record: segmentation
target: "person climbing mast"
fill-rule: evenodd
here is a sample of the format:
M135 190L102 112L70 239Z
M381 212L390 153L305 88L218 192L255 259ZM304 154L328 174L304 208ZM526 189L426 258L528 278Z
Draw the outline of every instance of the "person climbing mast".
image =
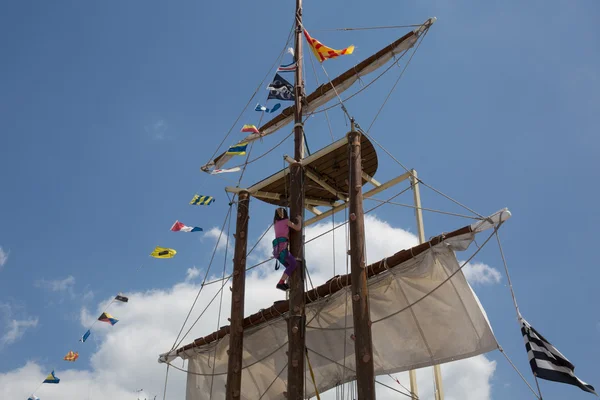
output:
M302 216L296 216L297 223L291 222L288 217L288 213L286 208L281 207L276 209L274 217L274 222L275 240L273 240L273 257L275 257L278 262L285 266L285 270L276 286L279 290L287 291L289 288L287 281L297 266L297 263L294 255L289 252L289 227L299 232L301 229Z

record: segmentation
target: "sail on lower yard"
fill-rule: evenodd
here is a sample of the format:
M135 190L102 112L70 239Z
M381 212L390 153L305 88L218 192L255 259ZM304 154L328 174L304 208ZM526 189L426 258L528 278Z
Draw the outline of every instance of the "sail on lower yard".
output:
M473 232L447 239L386 272L368 279L369 286L375 371L377 375L405 371L475 356L497 349L497 343L483 310L461 271L448 279L460 267L453 250L464 250L473 239ZM355 364L351 299L348 287L326 298L310 303L306 308L307 323L306 342L317 386L321 392L354 379ZM245 329L241 399L285 399L287 372L287 324L283 316L254 327ZM220 340L190 349L177 354L189 361L186 400L209 400L212 383L212 400L224 399L227 371L229 339L228 334ZM305 387L307 396L315 395L312 381L308 375ZM172 353L161 356L164 360L172 360L176 355Z
M419 27L379 51L375 54L369 57L331 81L323 84L306 98L307 103L302 109L306 116L331 100L336 97L336 90L339 95L349 88L360 78L374 71L384 65L393 58L414 46L420 36L435 22L435 18L430 18ZM242 140L244 142L251 142L265 136L273 133L290 123L294 120L294 113L295 107L292 106L285 109L276 117L268 122L259 129L260 134L251 134ZM233 156L225 152L200 168L204 171L208 171L211 168L221 169ZM331 87L335 86L335 90Z

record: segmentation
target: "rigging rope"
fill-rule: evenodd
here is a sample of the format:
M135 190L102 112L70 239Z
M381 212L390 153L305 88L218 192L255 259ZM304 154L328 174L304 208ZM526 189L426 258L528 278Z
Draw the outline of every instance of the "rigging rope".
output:
M423 24L411 24L409 25L400 25L386 26L364 27L356 27L340 28L318 29L310 29L314 32L337 31L353 31L368 30L391 29L406 28L415 27L419 27Z
M398 378L393 377L391 374L388 374L389 377L394 380L405 390L412 396L411 399L419 400L419 396L415 393L414 393L403 385Z
M304 242L304 245L313 241L321 237L342 227L346 227L348 223L347 214L345 221L334 227ZM382 203L364 212L367 214L388 203L393 199L399 196L407 191L411 189L411 187L409 187L392 196L387 200L378 200ZM268 262L274 259L271 257L264 260L247 268L246 267L246 272L251 270ZM202 284L206 286L223 281L221 279L216 279ZM267 229L259 241L263 238L268 231ZM227 279L231 278L232 275L230 275L225 278ZM348 273L348 268L346 268L346 273ZM257 246L258 241L253 248ZM349 245L346 245L347 249L349 248ZM348 261L346 255L346 262Z
M542 400L542 397L538 395L532 387L527 381L522 374L514 364L512 361L505 352L503 348L499 345L498 350L504 355L507 360L511 365L515 371L519 374L521 378L526 384L538 400Z
M166 400L167 387L168 381L168 377L170 365L167 365L166 372L164 387L163 396L163 400Z
M249 105L253 100L256 95L263 85L265 81L272 72L273 68L279 63L286 51L295 27L295 22L292 26L284 47L275 61L270 67L267 73L259 84L239 115L238 116L217 148L211 157L209 162L213 160L215 155L216 155L223 144L237 124Z
M366 85L354 93L345 98L343 101L347 101L359 94L365 90L378 80L395 66L400 66L399 63L403 57L408 53L405 50L394 62ZM342 104L338 102L334 104L317 111L314 111L313 114L325 112Z
M428 28L423 35L419 39L418 43L408 60L405 66L399 75L396 81L390 90L387 96L381 106L367 130L368 133L384 108L400 80L403 76L414 56L418 50L421 44L429 31Z
M379 147L383 149L385 153L389 156L399 165L407 172L411 175L414 180L444 197L452 202L469 211L475 215L482 219L486 219L486 217L468 207L440 191L429 185L419 178L414 176L413 172L398 160L383 146L375 139L367 133L356 123L356 128L360 131L372 141L376 143Z
M216 243L206 272L199 290L193 303L175 340L171 349L171 351L177 347L176 343L180 338L182 332L193 310L202 291L207 278L219 245L226 222L227 224L227 219L231 217L232 204L230 203L228 211L226 215Z
M325 114L328 125L329 131L331 138L333 144L335 141L331 125L327 111L328 110L325 110ZM313 57L309 57L314 75L315 75L315 80L317 84L317 88L320 84L314 63Z
M410 208L423 210L441 214L476 220L485 220L485 218L481 218L467 215L449 212L433 209L422 207L418 207L413 205L394 202L389 201L386 203L393 205ZM383 200L371 197L366 198L366 200L370 200L380 202L386 202Z
M224 258L223 267L223 278L224 280L226 270L228 255L229 243L231 223L231 216L228 223L227 238L226 242ZM213 359L212 377L211 382L210 399L212 399L214 378L214 373L216 362L217 346L215 346L215 351ZM217 330L219 329L221 317L222 305L223 295L224 291L220 289L220 299L218 315L217 320ZM209 356L210 359L210 353Z
M500 254L502 259L510 290L513 302L519 323L521 318L512 283L508 269L507 263L504 254L498 232L495 232L497 241L499 248ZM539 395L538 395L522 374L510 359L502 347L498 345L500 351L505 357L521 378L527 385L534 395L540 400L542 399L542 397L537 378L534 373L534 378L537 386Z
M339 366L343 366L340 363L316 351L312 349L309 350L318 356L321 357L330 362ZM410 397L410 394L404 393L403 392L396 389L390 387L375 380L376 382L385 386L396 392L404 395L405 396ZM356 371L348 367L346 369L345 365L343 370L348 369L351 372L356 373Z
M307 348L305 346L305 351L307 363L310 371L310 373L314 387L317 400L321 400L320 396L315 379L315 377L309 357Z
M517 320L521 319L520 318L520 314L512 284L512 283L505 258L503 250L498 233L496 233L496 236L499 248L500 253L504 266L505 272L507 276L508 283L516 313L517 313Z

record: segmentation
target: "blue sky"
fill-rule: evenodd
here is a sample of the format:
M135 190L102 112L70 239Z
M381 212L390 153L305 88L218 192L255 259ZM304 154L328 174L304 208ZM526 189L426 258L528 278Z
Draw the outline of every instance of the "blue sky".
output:
M0 373L10 373L31 360L47 368L63 368L61 359L82 333L82 307L94 313L100 303L119 291L132 292L167 289L184 280L188 267L205 268L214 242L202 235L174 234L168 229L175 220L207 229L221 225L228 206L223 187L237 182L237 175L211 177L198 170L209 158L283 47L293 19L293 2L131 2L4 2L0 7L0 39L4 59L0 66L0 173L3 189L0 198L0 246L5 257L0 257L0 335L10 333L12 321L23 321L17 336L0 346ZM356 44L355 54L324 64L332 77L405 33L407 29L347 32L318 30L341 27L417 24L432 16L438 17L371 133L426 182L486 215L507 206L514 216L500 231L522 314L575 364L580 378L599 387L600 377L594 362L600 355L600 322L594 240L600 218L595 211L600 171L597 116L600 105L600 30L595 23L600 15L600 5L597 1L413 2L349 2L306 3L304 23L314 37L335 48ZM499 341L526 376L532 378L504 276L498 285L474 285ZM362 126L367 128L400 71L393 71L346 106ZM530 399L530 393L497 351L487 356L498 363L492 379L492 398ZM246 186L282 167L281 155L294 151L290 140L270 156L252 165L243 178ZM376 216L399 228L415 231L412 212L385 206ZM308 143L312 151L332 141L323 117L307 122ZM466 225L464 220L425 214L427 236ZM257 238L268 225L273 208L254 201L250 237ZM542 390L551 398L591 398L576 388L542 381ZM423 204L429 207L459 212L458 208L429 190L423 189ZM381 151L378 179L385 180L403 172ZM147 256L156 244L178 249L175 260L153 260ZM209 208L197 209L187 204L195 192L214 195L218 200ZM479 260L501 271L497 245L484 249ZM336 140L348 131L339 109L330 112ZM243 123L258 123L259 114L249 110L234 128L233 142L243 136L237 132ZM255 147L257 155L282 139L283 130ZM307 91L316 87L311 65L306 65ZM83 355L74 368L90 369L89 356ZM261 88L257 99L264 103L266 91ZM213 328L195 331L199 335Z

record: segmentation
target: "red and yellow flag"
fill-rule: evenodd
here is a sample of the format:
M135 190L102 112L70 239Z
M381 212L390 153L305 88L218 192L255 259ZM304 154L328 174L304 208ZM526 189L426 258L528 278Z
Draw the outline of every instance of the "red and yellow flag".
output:
M79 356L79 355L77 352L69 351L65 357L64 356L64 360L73 362L77 360Z
M331 48L324 45L320 42L310 36L306 29L304 29L304 34L309 45L313 53L320 63L327 59L334 58L339 56L353 53L354 47L353 45L350 46L341 50L336 50Z

